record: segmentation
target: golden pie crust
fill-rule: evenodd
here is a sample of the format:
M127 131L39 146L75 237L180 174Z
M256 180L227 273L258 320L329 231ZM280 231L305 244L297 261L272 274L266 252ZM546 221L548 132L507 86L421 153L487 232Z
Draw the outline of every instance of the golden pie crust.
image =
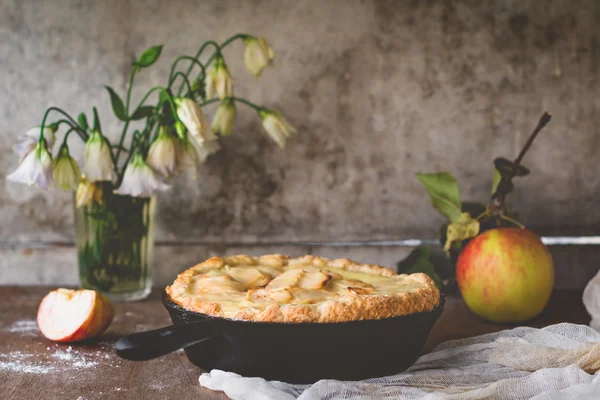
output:
M167 286L166 291L172 301L191 311L229 319L268 322L300 323L317 322L322 323L377 319L430 311L439 305L440 293L430 278L424 274L399 275L393 270L376 265L362 264L346 259L331 260L309 255L297 258L275 254L258 257L239 255L227 257L213 257L181 273L171 286Z

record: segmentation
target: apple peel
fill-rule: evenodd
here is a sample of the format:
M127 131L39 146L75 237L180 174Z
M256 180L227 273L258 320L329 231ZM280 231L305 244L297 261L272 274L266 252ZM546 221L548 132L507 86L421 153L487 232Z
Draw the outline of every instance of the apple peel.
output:
M109 300L99 292L91 290L74 290L59 288L46 295L40 304L37 316L37 323L41 332L46 338L58 342L77 342L97 336L104 332L110 325L115 315L115 309Z

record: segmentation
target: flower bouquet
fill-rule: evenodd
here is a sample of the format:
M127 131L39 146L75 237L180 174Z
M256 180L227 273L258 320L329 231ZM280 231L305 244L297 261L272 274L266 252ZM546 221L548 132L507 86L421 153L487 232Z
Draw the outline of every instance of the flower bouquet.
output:
M20 160L19 166L7 177L10 181L34 185L44 189L54 187L75 192L75 222L80 278L83 287L102 291L114 300L132 300L145 298L151 291L154 219L156 205L155 194L169 188L169 182L181 171L196 168L220 148L217 135L232 135L237 103L241 103L255 110L262 121L266 134L283 148L286 142L296 131L279 112L234 96L231 76L221 50L239 39L245 44L244 62L247 70L256 78L274 61L274 53L265 39L239 33L220 44L213 41L204 42L195 56L182 55L173 61L166 86L152 87L137 105L131 105L131 94L135 76L155 63L161 54L162 46L155 46L145 50L133 64L124 101L111 87L106 86L115 116L124 124L118 143L112 143L103 133L99 116L94 106L91 127L84 112L75 119L58 107L50 107L43 116L41 125L27 131L15 148ZM79 166L70 153L67 139L74 133L85 143L83 168ZM211 124L202 107L220 101ZM62 126L66 127L62 142L54 156L52 152L57 133ZM143 129L128 130L132 121L142 121ZM48 122L51 113L59 114L59 120ZM149 105L152 94L157 98Z

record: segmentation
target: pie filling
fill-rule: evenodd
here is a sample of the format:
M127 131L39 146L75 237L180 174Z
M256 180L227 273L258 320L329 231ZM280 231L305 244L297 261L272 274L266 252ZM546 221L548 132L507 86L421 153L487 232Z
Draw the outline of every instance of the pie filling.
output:
M398 275L392 270L378 266L358 263L346 259L332 260L310 256L292 259L282 255L268 255L256 258L246 256L214 257L189 269L180 275L172 285L167 287L167 292L173 301L190 310L227 318L279 322L333 322L363 319L374 319L431 310L439 304L439 293L430 278L423 274Z

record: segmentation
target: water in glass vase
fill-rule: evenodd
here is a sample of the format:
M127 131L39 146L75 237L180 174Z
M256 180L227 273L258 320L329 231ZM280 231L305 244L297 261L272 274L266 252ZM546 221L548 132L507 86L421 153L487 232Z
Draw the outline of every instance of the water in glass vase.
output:
M150 294L152 283L152 270L154 243L154 224L156 204L156 198L139 198L114 194L112 186L109 182L102 182L91 187L91 191L85 204L75 205L76 242L78 253L79 272L82 288L102 291L111 301L133 301L145 298Z

